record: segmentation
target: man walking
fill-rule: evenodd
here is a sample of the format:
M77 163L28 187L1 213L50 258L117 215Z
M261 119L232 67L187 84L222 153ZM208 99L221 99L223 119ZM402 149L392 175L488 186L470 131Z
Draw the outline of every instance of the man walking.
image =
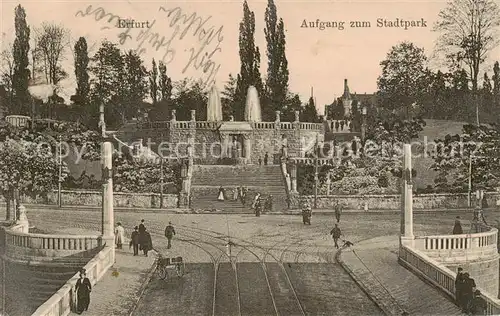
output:
M335 207L335 215L337 223L341 222L340 221L340 217L342 212L342 204L341 206L337 200Z
M340 227L339 229L338 224L335 224L335 227L331 230L330 235L332 235L333 241L334 239L334 244L337 249L339 249L338 243L338 239L339 239L342 233L341 232Z
M131 239L130 241L129 248L132 247L133 247L133 252L135 257L136 256L138 255L139 245L139 237L138 226L136 226L135 225L134 230L131 235Z
M171 240L176 233L174 227L173 227L171 222L168 223L170 224L166 227L165 232L165 237L167 238L168 242L167 249L170 249L171 247Z
M140 234L144 233L146 230L146 228L144 224L144 219L142 219L140 224L138 228Z

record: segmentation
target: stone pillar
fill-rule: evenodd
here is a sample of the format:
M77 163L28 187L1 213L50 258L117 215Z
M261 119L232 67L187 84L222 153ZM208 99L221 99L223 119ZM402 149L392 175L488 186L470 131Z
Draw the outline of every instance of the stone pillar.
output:
M191 110L191 121L196 121L196 110Z
M105 138L101 146L102 178L102 188L103 192L102 197L102 236L107 246L114 247L114 210L113 191L112 168L112 161L113 145L109 138ZM112 261L114 262L114 251L112 251L113 255Z
M281 111L275 111L276 115L275 121L276 123L280 123L280 117Z
M174 122L176 121L176 110L172 110L171 113L171 121Z
M297 166L295 162L292 162L290 165L290 169L291 187L291 193L297 193Z
M413 227L413 222L412 185L411 172L412 168L411 163L411 144L404 144L403 168L402 177L403 182L402 187L402 197L401 230L401 240L414 240Z
M295 122L300 122L300 111L295 111Z
M226 134L221 134L221 159L229 157L228 156L228 143L227 145L228 139L228 135Z
M247 162L247 163L251 163L251 143L250 134L243 134L244 142L244 157Z

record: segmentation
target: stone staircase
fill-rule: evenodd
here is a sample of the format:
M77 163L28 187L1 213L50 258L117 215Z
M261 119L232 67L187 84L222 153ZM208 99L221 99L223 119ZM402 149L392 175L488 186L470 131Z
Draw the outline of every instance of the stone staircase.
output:
M100 247L82 255L58 258L46 263L41 264L23 264L10 262L6 262L6 280L8 285L7 292L6 308L9 316L21 316L30 315L56 292L83 267L87 264L90 260L100 249Z
M236 166L216 165L195 165L193 171L193 175L191 187L191 208L195 210L222 210L248 213L253 211L250 207L253 201L254 196L258 191L265 198L269 195L273 195L273 211L281 211L287 208L286 198L287 199L285 186L279 165L270 165L266 166L256 165L240 165ZM239 186L245 186L248 190L246 201L246 205L242 205L241 201L233 201L233 191ZM217 201L219 189L221 186L225 189L226 195L225 201Z

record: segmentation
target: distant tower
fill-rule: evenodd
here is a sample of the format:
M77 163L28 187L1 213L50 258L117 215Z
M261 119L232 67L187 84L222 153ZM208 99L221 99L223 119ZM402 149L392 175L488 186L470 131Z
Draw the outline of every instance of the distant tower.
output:
M344 79L344 92L342 98L343 105L344 109L344 117L346 117L346 118L351 116L351 110L352 100L348 85L347 79Z

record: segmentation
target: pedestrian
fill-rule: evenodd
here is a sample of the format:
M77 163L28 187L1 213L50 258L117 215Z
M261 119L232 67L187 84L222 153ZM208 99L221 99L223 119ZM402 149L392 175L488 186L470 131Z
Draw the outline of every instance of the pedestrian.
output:
M342 206L337 200L335 207L335 215L337 223L341 222L340 221L340 217L342 213Z
M217 200L219 201L223 201L225 200L225 196L223 187L222 186L219 188Z
M165 233L165 237L167 238L168 242L167 249L170 249L171 247L171 241L173 237L176 233L174 228L172 225L172 221L171 223L170 221L168 226L166 226Z
M264 165L268 165L268 159L269 157L268 152L266 152L264 158Z
M245 206L246 204L246 199L247 193L248 191L246 187L242 187L241 189L241 193L240 197L242 205Z
M116 248L118 249L122 249L122 247L124 240L124 232L125 234L124 228L123 228L121 223L119 221L115 230L115 240Z
M462 267L458 267L457 271L457 275L455 281L455 299L458 306L461 307L462 302L462 297L464 281L465 281L464 278L463 268Z
M468 272L464 273L464 281L462 291L462 311L466 313L468 313L470 308L470 303L471 303L473 299L473 295L476 285L474 279L470 278L470 276Z
M233 201L237 201L239 196L239 188L237 187L233 189Z
M470 305L470 313L473 315L487 315L487 303L483 297L482 296L480 290L476 290L474 293L474 297Z
M457 216L455 220L455 223L453 229L453 234L463 234L463 230L461 225L460 216Z
M259 194L257 199L254 204L255 212L255 216L259 218L262 210L262 202Z
M151 236L147 229L139 236L140 242L140 247L146 257L148 256L148 252L153 249L153 246Z
M259 165L262 165L262 158L260 157L259 156L258 161Z
M338 224L335 224L335 227L331 230L330 234L331 234L334 241L334 244L337 249L339 248L338 243L338 239L341 237L342 233L339 227L338 228Z
M87 311L89 306L90 300L90 295L92 288L90 281L86 275L86 270L82 268L80 271L80 278L77 280L75 288L77 298L77 302L76 311L79 315L83 313L83 311Z
M261 194L260 193L256 193L256 196L255 194L254 200L251 207L255 209L256 207L257 201L259 201L261 197Z
M139 245L139 237L138 226L136 226L135 225L134 230L131 235L131 239L129 244L129 248L132 247L133 247L133 252L135 257L136 256L138 255Z
M146 231L146 228L144 224L144 219L142 219L138 229L140 234Z

